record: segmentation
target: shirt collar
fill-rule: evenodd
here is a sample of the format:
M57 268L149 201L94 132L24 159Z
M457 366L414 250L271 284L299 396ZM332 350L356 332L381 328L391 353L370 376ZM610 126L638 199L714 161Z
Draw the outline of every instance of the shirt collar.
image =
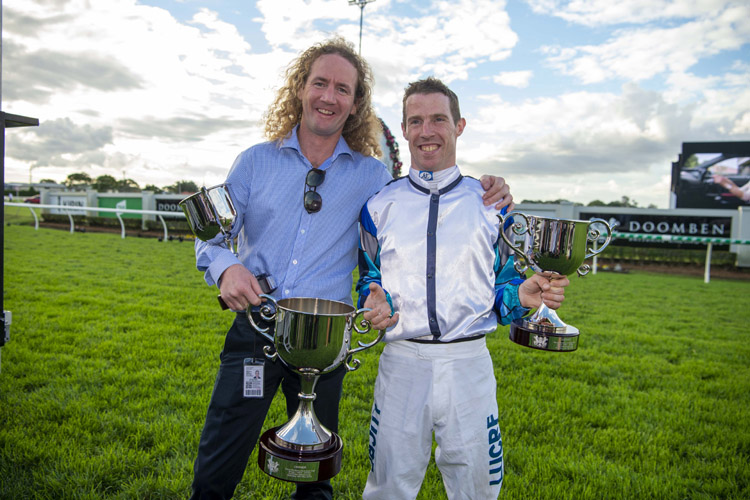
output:
M425 179L424 176L420 176L420 171L410 167L409 176L413 183L430 191L437 191L449 185L457 179L461 175L458 166L454 165L453 167L436 172L432 172L431 179Z
M287 137L282 140L280 148L288 148L295 149L303 158L304 156L301 150L298 137L299 123ZM331 163L337 159L341 154L346 154L353 158L354 155L352 150L348 145L345 139L341 136L338 141L333 153L330 158L332 160Z

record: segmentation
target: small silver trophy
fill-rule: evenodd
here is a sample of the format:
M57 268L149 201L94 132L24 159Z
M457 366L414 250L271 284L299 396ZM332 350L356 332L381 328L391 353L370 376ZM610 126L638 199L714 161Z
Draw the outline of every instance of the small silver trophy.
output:
M209 241L219 234L223 235L227 247L236 255L236 250L230 234L231 226L236 217L236 212L226 184L222 184L209 188L202 187L200 191L182 200L177 204L182 208L191 230L197 238L203 241Z
M575 274L584 277L590 270L590 266L583 263L585 259L595 256L602 252L611 241L612 231L608 223L602 219L592 219L588 221L540 217L513 211L503 216L498 214L503 228L507 219L515 217L511 230L516 236L523 237L520 242L510 240L505 231L501 231L502 238L516 254L515 269L523 274L529 267L535 272L543 274L552 278ZM524 346L547 351L575 351L578 346L579 330L571 325L564 323L555 312L543 303L531 317L512 321L510 329L510 340ZM606 236L602 245L596 249L589 248L589 244L599 241L602 237L601 231L595 228L594 224L603 226L606 231Z
M380 342L385 334L384 330L379 331L375 340L368 344L358 342L359 347L351 348L352 330L364 335L370 331L370 323L364 320L360 322L361 329L354 323L357 316L370 309L356 309L348 304L330 300L311 298L290 298L277 300L269 295L259 295L273 304L273 308L267 303L261 307L260 316L264 321L275 321L274 337L268 335L269 330L258 327L248 311L248 317L255 329L274 344L263 349L270 360L278 359L301 377L300 402L297 411L286 424L269 429L260 437L258 465L267 474L278 479L296 482L316 482L331 478L340 471L343 443L340 437L322 425L316 417L313 406L315 398L314 388L320 376L345 363L347 371L357 370L360 363L357 359L348 362L351 355L371 347Z
M196 237L203 241L208 241L221 234L228 249L237 256L237 248L230 233L231 227L237 216L234 203L225 183L208 188L204 187L196 193L185 198L178 203L186 217L191 230ZM223 309L229 309L219 294L218 301Z

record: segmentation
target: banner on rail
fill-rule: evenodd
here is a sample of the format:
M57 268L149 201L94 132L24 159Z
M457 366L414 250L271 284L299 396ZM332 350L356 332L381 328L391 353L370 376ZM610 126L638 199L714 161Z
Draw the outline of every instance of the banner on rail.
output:
M168 195L158 196L158 195L154 198L155 204L155 210L162 212L174 212L176 216L182 217L183 213L182 209L178 205L179 201L184 198L184 195L174 196L176 195ZM168 214L164 216L169 217Z
M51 205L61 205L65 207L71 207L70 209L66 208L54 208L48 209L50 214L75 215L87 215L87 212L83 210L75 210L75 207L83 207L87 206L87 197L85 193L72 193L68 194L51 194L48 203Z
M580 219L585 220L592 218L600 218L608 221L614 231L626 233L691 237L731 238L731 217L722 216L700 215L695 216L656 214L622 214L602 213L594 211L582 210L578 213Z

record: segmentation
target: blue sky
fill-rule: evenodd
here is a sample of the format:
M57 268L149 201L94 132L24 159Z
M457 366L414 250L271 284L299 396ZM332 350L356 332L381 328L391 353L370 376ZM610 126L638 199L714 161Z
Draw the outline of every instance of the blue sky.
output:
M440 77L458 93L467 127L458 144L458 161L465 175L489 173L506 177L516 200L562 198L583 203L598 199L608 202L627 196L642 206L668 207L671 166L686 141L750 141L750 4L745 1L713 0L606 0L572 1L550 0L454 0L448 1L376 0L365 7L362 52L375 71L375 108L398 139L403 162L409 165L408 148L400 133L400 96L407 82L430 75ZM212 186L222 181L237 153L263 139L261 121L286 64L309 45L337 33L359 45L360 8L342 0L177 1L173 0L3 0L3 111L40 118L39 128L13 129L6 132L6 181L62 180L74 172L132 178L140 184L168 185L182 179Z

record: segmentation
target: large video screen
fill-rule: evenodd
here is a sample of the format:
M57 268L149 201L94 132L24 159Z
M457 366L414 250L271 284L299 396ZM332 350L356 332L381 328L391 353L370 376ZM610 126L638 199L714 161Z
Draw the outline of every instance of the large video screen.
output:
M732 209L742 205L750 205L750 142L713 142L711 143L683 143L683 150L678 159L672 166L672 208L703 208Z

